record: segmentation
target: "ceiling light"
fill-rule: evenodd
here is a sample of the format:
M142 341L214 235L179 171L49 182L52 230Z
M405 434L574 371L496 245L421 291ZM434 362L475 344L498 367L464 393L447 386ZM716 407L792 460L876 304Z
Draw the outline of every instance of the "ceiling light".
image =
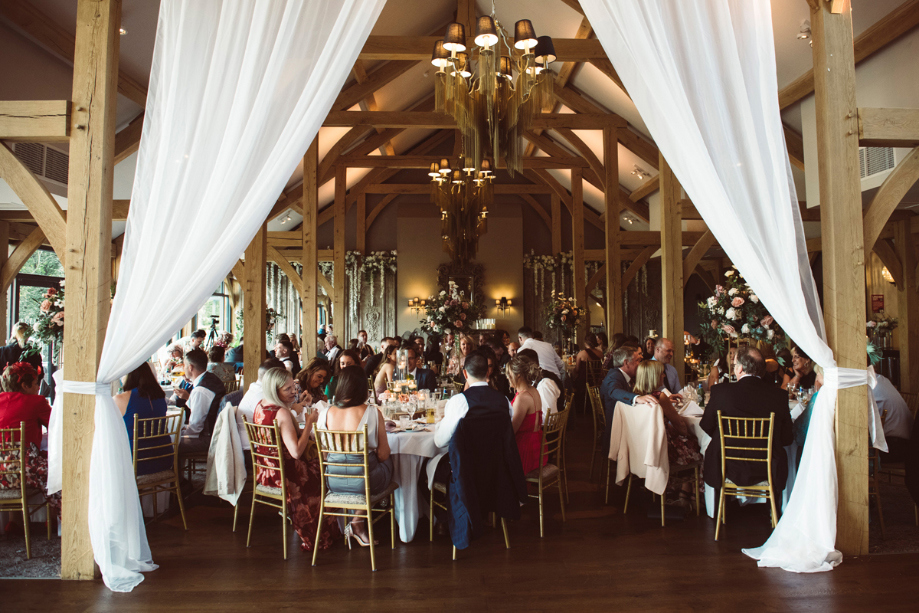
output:
M635 164L631 173L631 174L641 180L650 176L650 174L646 171L640 167Z

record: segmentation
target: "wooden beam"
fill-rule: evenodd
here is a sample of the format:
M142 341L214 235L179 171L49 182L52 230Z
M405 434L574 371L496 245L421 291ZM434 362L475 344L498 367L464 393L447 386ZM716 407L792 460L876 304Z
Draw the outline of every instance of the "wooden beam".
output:
M854 42L854 59L856 65L896 40L919 25L919 0L908 0L863 32ZM814 92L814 71L813 68L778 92L780 111L784 109Z
M630 193L629 198L632 202L637 202L645 198L655 192L659 190L659 176L654 177L649 179L638 188Z
M323 125L327 127L341 127L366 126L384 128L399 128L452 129L456 127L455 121L451 116L431 111L356 111L334 110L327 115ZM622 121L618 116L603 114L543 113L534 116L530 127L537 129L543 129L559 127L569 127L575 129L602 129L607 126L617 127Z
M551 196L551 225L552 255L558 255L561 251L561 205L559 195L553 192Z
M525 132L523 136L534 148L539 148L550 156L561 157L571 157L573 153L544 135L533 132ZM532 156L531 152L527 157Z
M622 299L620 237L619 203L620 199L618 177L618 138L616 134L618 130L606 129L603 133L604 162L606 175L605 182L607 188L604 193L606 209L605 229L606 309L606 332L610 335L624 330Z
M38 101L0 101L0 139L11 141L38 142L64 142L70 139L70 112L71 106L69 100L40 100Z
M66 224L64 213L45 186L16 156L6 145L0 143L0 175L23 202L36 221L42 229L61 261L65 261Z
M141 113L129 123L129 124L116 134L115 141L115 154L114 159L116 164L127 158L138 150L141 138L145 113Z
M356 217L356 242L357 251L363 255L366 250L366 193L362 193L358 195Z
M549 229L552 227L552 221L549 215L537 201L531 195L524 193L520 193L519 197L538 213Z
M231 271L233 276L236 280L241 286L245 283L245 264L243 260L238 260L234 265Z
M900 360L900 389L904 392L914 393L919 392L919 294L919 279L917 279L917 257L915 248L915 241L908 221L904 220L895 224L895 232L896 254L902 266L902 277L897 282L897 305Z
M419 156L344 156L339 159L338 164L345 167L369 168L429 169L432 163L439 163L443 156ZM588 162L582 158L576 157L561 158L547 157L522 158L524 168L544 169L575 168L588 168ZM503 167L499 163L498 168Z
M887 239L879 239L873 247L874 253L878 256L882 263L888 270L895 282L898 286L903 283L904 277L904 271L902 261L897 252Z
M884 181L874 196L864 216L864 248L867 252L873 247L892 214L905 195L919 179L919 146L910 152L893 170Z
M595 58L590 61L599 71L605 75L612 81L628 96L628 93L622 81L611 62L608 58Z
M919 147L919 109L907 108L858 108L858 124L859 144L863 146L884 147Z
M794 166L803 171L805 170L804 155L804 148L802 136L787 126L783 125L785 139L790 161Z
M278 250L270 245L266 246L266 256L268 261L274 261L289 280L300 296L303 292L303 284L301 276L297 274L290 262L287 258L278 252Z
M417 195L431 193L431 183L411 183L407 184L377 183L368 185L361 191L365 194L412 194ZM552 189L544 185L516 183L497 183L493 186L495 194L506 195L529 194L549 194L554 193Z
M620 185L618 190L619 194L619 205L620 210L628 210L645 223L650 223L650 209L647 203L641 200L633 200L630 193L628 192ZM618 175L618 168L615 173Z
M317 231L319 172L318 149L318 134L308 149L303 159L304 176L303 199L303 222L301 226L301 235L302 295L301 325L304 353L304 362L317 355L318 313L318 281L321 276L318 269L318 242Z
M377 204L370 213L367 218L367 222L366 226L368 231L377 217L397 196L397 194L389 194L380 201Z
M245 252L245 272L243 309L244 325L244 363L243 380L247 386L258 380L258 367L266 358L266 310L267 222L259 228Z
M572 195L572 220L573 274L574 296L576 304L583 308L587 306L585 289L586 283L585 274L584 245L584 229L583 174L582 168L574 168L571 173ZM585 337L588 329L588 317L581 317L582 322L576 332L574 342L579 346Z
M352 71L358 84L363 84L369 79L365 69L363 61L359 59L355 63ZM374 94L372 93L358 103L362 111L379 111ZM379 149L381 155L394 155L395 153L392 145L388 139L381 145ZM375 131L379 134L385 131L378 127Z
M619 142L645 162L649 164L657 171L658 165L659 151L654 145L632 130L619 130L618 133Z
M334 237L333 252L334 280L332 297L333 301L333 320L335 333L342 339L348 339L348 315L345 310L347 285L345 271L345 220L347 167L339 164L336 168L334 211Z
M359 82L341 92L332 106L332 111L343 111L355 105L409 70L418 64L418 60L396 60L387 62L368 75L364 82Z
M657 250L657 246L651 246L643 249L631 262L628 268L622 277L621 286L623 290L628 287L628 286L635 277L640 268L646 264Z
M68 319L64 331L64 343L73 359L65 360L64 379L77 382L95 382L105 337L110 307L111 267L111 221L119 52L120 0L81 0L77 3L76 36L74 50L72 131L69 146L68 210L65 237L66 252L65 277L68 289L67 303ZM63 440L61 578L89 580L95 577L95 565L89 531L89 472L94 433L95 396L63 392L63 430L68 433ZM62 219L46 210L47 217L60 224Z
M127 221L130 204L130 200L113 200L112 217L113 221Z
M568 141L584 159L600 180L600 189L606 189L606 173L604 165L586 143L572 130L568 128L557 128L555 131ZM616 168L616 175L614 185L618 187L618 168ZM618 206L614 206L616 213L618 216ZM615 193L614 189L609 191Z
M43 245L46 240L41 228L35 228L25 239L20 242L5 261L2 267L2 274L0 274L0 291L6 292L26 261Z
M812 15L817 145L822 228L824 293L824 315L828 343L840 368L865 369L865 263L861 191L858 151L858 126L855 90L855 65L852 32L851 8L848 3L843 14L831 14L824 3ZM865 459L868 453L867 393L866 386L839 389L836 416L836 455L838 475L837 536L836 547L848 556L868 553L868 465Z
M715 243L715 237L709 229L692 248L683 261L683 284L684 290L688 280L705 254Z
M662 336L673 341L674 355L671 363L677 370L681 383L684 376L684 347L682 341L684 328L683 305L683 267L681 231L682 223L680 205L682 197L682 189L673 171L661 155L660 160L661 208L661 231L662 303Z

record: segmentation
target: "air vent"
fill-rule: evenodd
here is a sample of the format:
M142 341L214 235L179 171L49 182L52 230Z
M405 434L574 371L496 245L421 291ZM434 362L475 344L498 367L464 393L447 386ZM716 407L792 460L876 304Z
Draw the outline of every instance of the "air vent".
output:
M13 143L13 152L33 174L50 182L66 187L68 179L69 158L68 154L56 149L48 147L39 143Z
M860 175L862 179L893 169L895 165L894 152L893 148L887 147L861 147L859 151Z

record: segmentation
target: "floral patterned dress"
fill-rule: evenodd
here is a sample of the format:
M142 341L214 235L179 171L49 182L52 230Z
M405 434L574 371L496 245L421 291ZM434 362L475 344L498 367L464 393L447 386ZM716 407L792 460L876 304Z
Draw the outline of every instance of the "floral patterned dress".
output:
M310 459L303 457L296 459L290 456L286 447L282 444L285 461L285 474L287 482L288 500L288 510L295 530L301 539L305 550L312 550L318 522L321 491L321 476L318 458L314 457ZM340 532L336 517L326 517L320 539L319 549L327 549ZM271 425L281 407L259 403L253 415L253 423L263 425ZM259 469L256 477L258 484L269 487L280 488L280 472ZM267 453L257 446L256 451L260 453ZM260 460L270 465L270 460Z
M680 434L674 425L665 419L665 429L667 434L668 446L668 457L670 464L681 465L686 465L695 462L701 462L703 459L698 441L692 436L685 436ZM660 397L661 392L654 392L652 395L656 398Z

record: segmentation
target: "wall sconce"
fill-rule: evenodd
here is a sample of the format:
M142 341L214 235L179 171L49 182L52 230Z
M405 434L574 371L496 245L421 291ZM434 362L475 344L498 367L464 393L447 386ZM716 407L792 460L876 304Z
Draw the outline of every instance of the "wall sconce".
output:
M497 310L501 311L502 314L506 314L507 310L512 306L512 300L505 297L501 297L500 299L496 299L495 303Z
M417 297L408 300L408 306L412 311L416 315L423 311L426 305L426 300L420 299Z

